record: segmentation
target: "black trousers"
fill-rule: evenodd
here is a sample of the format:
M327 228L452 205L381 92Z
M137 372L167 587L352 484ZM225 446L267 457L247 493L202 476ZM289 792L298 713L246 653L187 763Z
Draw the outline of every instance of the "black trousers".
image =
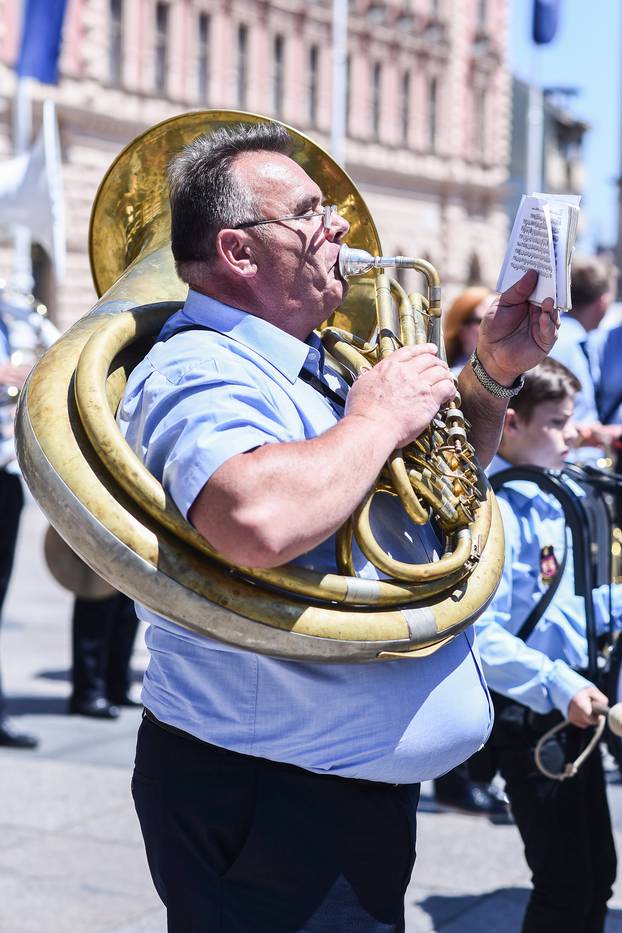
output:
M75 598L72 624L73 682L73 699L79 702L105 697L112 702L120 701L128 694L131 656L138 624L132 600L120 593L104 599L92 600Z
M302 769L236 753L203 743L182 733L172 732L144 717L139 731L132 791L141 826L153 881L167 909L169 933L397 933L404 930L404 894L414 865L416 819L419 785L390 785L313 774Z
M499 769L506 782L506 789L514 817L525 847L525 856L532 873L533 891L524 917L523 933L602 933L617 866L617 862L600 753L598 748L589 756L575 777L562 782L547 779L535 766L534 749L540 737L560 716L536 716L520 705L495 697L496 718L492 739ZM569 726L546 744L543 757L548 768L555 772L561 770L565 761L574 760L589 739L591 732Z
M19 476L0 469L0 623L2 618L2 611L12 572L21 513L24 501L22 485ZM6 700L3 693L0 677L0 724L6 716Z

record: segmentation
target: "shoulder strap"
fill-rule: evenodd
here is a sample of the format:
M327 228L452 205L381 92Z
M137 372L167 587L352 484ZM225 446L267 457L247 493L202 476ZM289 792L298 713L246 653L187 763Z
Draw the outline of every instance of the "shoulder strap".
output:
M326 384L305 369L301 369L298 378L305 382L318 392L341 408L345 408L345 399L340 396Z
M546 611L559 587L567 562L568 548L568 544L566 539L562 560L555 577L551 582L546 592L533 608L515 636L526 642L534 630L537 624Z

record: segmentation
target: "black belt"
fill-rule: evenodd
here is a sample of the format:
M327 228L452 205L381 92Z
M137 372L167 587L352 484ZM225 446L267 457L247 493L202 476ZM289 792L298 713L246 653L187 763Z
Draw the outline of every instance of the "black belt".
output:
M253 756L221 747L205 741L191 734L159 720L146 706L143 710L143 718L147 720L164 731L183 739L191 741L214 753L246 760L252 760L273 768L290 771L310 779L325 780L349 781L359 785L366 785L377 788L383 787L387 788L413 785L399 785L331 774L318 773L290 763L275 761L257 756Z
M165 731L173 734L183 739L188 740L213 750L214 752L226 754L239 754L228 750L220 746L214 745L203 740L192 734L157 719L153 713L146 707L143 710L143 718L147 719L155 725Z

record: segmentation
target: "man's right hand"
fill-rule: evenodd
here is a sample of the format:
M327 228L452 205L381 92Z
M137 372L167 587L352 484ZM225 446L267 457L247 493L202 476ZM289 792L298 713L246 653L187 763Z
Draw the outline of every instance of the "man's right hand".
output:
M571 723L580 728L586 728L590 726L597 726L600 715L592 713L592 704L595 703L607 707L609 705L607 697L595 686L590 685L577 692L570 701L567 712L567 718Z
M447 364L438 358L436 345L432 344L400 348L357 379L348 394L345 412L348 416L354 415L376 421L381 431L395 433L394 448L403 447L415 440L433 420L442 405L454 398L456 391L455 383Z

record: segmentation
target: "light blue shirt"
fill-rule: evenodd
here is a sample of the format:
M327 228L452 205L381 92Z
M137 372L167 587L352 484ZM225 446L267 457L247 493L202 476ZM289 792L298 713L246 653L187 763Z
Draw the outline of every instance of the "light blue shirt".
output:
M501 584L490 606L476 623L478 643L487 681L490 688L523 704L540 713L547 713L556 708L565 715L571 698L590 683L573 669L587 667L587 648L584 599L575 594L572 542L559 501L532 482L516 481L503 486L497 494L505 531L506 554ZM544 547L552 545L557 562L561 565L566 538L568 550L564 573L557 592L526 643L515 635L546 591L547 584L541 578L541 554ZM598 633L606 633L609 624L608 587L604 585L593 592ZM619 627L622 604L619 587L613 591L614 623ZM497 456L488 470L491 475L511 465ZM575 486L578 495L583 494L579 487Z
M590 347L598 359L599 369L599 379L597 388L596 397L600 419L603 423L612 424L622 424L622 324L610 330L599 328L590 335Z
M394 783L418 782L440 775L471 755L485 740L492 724L491 708L471 630L427 658L355 665L291 662L255 654L202 637L137 604L138 616L150 624L146 636L150 657L143 688L143 701L155 716L203 740L247 754L293 763L313 771ZM325 365L322 347L314 334L304 343L258 318L191 291L184 308L167 322L155 347L131 374L118 420L130 445L165 487L184 515L215 470L232 456L267 443L299 441L316 437L336 424L343 411L298 377L302 366L345 396L347 385ZM396 558L414 561L433 559L439 545L431 528L412 526L393 497L379 496L372 515L375 534ZM310 568L335 572L334 536L297 561ZM376 569L355 549L354 562L359 573L376 578ZM214 328L172 334L189 323Z
M598 360L588 339L588 333L580 322L566 314L562 314L557 340L550 354L552 358L556 359L568 368L577 378L581 384L581 391L575 396L574 419L577 423L590 423L599 421L594 388L598 378Z

